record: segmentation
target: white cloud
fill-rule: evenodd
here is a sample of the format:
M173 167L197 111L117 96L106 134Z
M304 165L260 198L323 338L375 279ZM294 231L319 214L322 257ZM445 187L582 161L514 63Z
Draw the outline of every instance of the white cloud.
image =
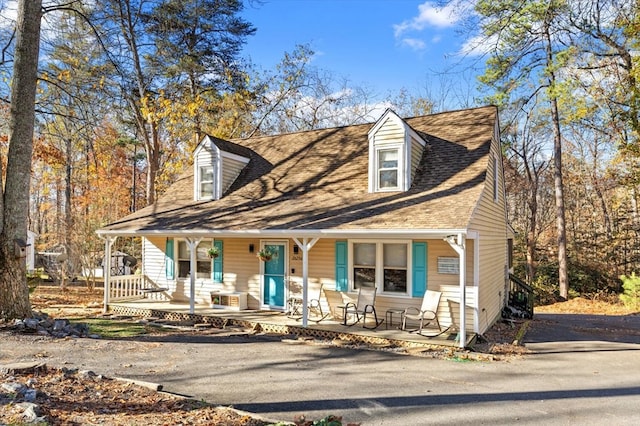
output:
M412 31L421 31L428 27L445 28L453 27L461 18L459 5L455 2L451 3L444 7L440 7L429 1L418 6L418 16L414 17L399 24L394 25L394 33L396 37L400 37L404 33Z
M482 36L475 36L467 39L462 46L460 50L460 54L468 56L481 56L491 52L495 49L497 41L497 35L489 38Z
M13 27L17 18L17 0L11 0L4 2L0 2L0 26L4 29Z
M16 25L18 9L18 0L6 0L4 1L0 0L0 29L13 31ZM44 14L41 24L41 38L46 38L55 31L58 26L58 16L51 13ZM93 4L93 1L85 1L84 4L87 5ZM48 6L47 4L42 6Z
M405 38L401 40L401 44L409 47L414 50L422 50L426 48L426 43L422 40L414 38Z

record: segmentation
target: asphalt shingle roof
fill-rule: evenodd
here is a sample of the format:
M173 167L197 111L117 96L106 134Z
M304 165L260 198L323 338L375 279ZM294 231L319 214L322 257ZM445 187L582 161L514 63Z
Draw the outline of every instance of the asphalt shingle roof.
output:
M407 123L428 142L410 190L406 192L368 193L368 144L367 133L375 123L237 140L231 142L216 140L221 149L249 157L250 161L231 188L219 200L204 202L193 201L193 170L178 179L156 203L104 227L101 231L147 233L219 230L238 231L264 230L386 230L427 229L465 229L484 187L491 143L497 118L497 108L489 106L405 119Z

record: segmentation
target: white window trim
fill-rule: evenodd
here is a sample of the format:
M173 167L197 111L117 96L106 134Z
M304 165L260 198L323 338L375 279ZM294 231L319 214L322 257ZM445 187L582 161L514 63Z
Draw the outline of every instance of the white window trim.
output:
M189 248L186 238L175 238L174 241L174 251L173 255L174 263L174 270L175 280L180 281L188 281L190 277L180 277L180 268L179 270L180 261L186 261L191 259L184 259L179 257L179 250L180 242L183 242L187 244L187 251ZM214 282L210 273L209 277L205 278L196 276L196 282ZM213 246L214 239L202 239L198 245L208 243ZM211 272L213 272L213 262L211 266ZM203 261L196 259L196 262ZM197 266L196 268L196 275L197 273ZM211 263L213 261L211 258Z
M353 293L358 291L354 287L355 282L353 274L354 264L354 251L353 247L354 243L361 243L376 244L375 282L376 281L377 294L393 297L411 297L412 293L412 273L413 269L412 264L412 240L377 240L355 239L353 240L348 240L348 291ZM384 275L384 259L383 244L407 244L407 289L405 293L393 292L385 292L383 283Z
M213 199L216 193L215 184L216 183L215 168L212 164L205 164L201 165L198 165L197 172L197 200L206 200ZM211 168L212 181L210 181L212 186L212 191L211 196L203 195L202 190L202 184L209 181L203 181L203 168Z
M193 166L194 174L194 183L193 187L194 193L194 200L199 201L204 201L217 200L221 197L222 177L222 151L207 138L207 144L203 143L194 151L194 162ZM200 190L201 178L201 167L205 167L208 166L212 166L214 178L213 185L213 192L211 197L203 197ZM206 161L202 159L199 159L199 152L204 149L205 145L209 147L211 152L211 161Z
M375 192L396 192L400 190L404 190L406 177L405 168L405 148L403 144L396 144L382 145L375 145L375 152L373 164L373 170L372 177L374 181L374 188ZM397 150L398 154L397 175L397 187L380 188L380 175L379 160L381 151L390 151L392 150Z

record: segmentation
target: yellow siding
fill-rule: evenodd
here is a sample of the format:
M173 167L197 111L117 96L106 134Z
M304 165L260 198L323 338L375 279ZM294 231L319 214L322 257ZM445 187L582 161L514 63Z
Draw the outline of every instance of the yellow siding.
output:
M415 178L415 173L420 163L422 156L424 148L422 144L418 142L415 138L412 138L411 143L411 158L410 162L411 166L411 179L413 182L414 176Z
M432 286L453 285L459 285L459 274L444 274L438 273L438 257L451 257L458 258L458 255L448 243L442 240L427 240L428 250L428 289L438 289ZM466 245L466 286L473 286L473 257L474 249L472 241L467 240Z
M374 144L397 143L404 143L404 128L397 122L388 118L387 119L384 124L379 128L374 137Z
M217 290L245 292L248 292L247 303L249 309L259 309L261 304L260 297L260 260L255 256L260 247L260 239L223 239L223 283L215 285ZM254 247L254 253L249 253L249 246L252 243Z
M166 278L166 263L165 254L166 238L162 237L150 237L148 238L143 238L143 254L142 273L148 277L160 287L168 287L169 284Z
M203 149L199 150L196 160L196 167L203 165L213 165L216 157L214 152L207 147L203 147Z
M233 159L228 158L224 157L222 165L222 191L223 193L231 186L238 176L244 167L246 163Z
M494 140L492 144L485 187L479 203L473 214L469 229L479 233L479 306L481 310L479 317L479 332L483 333L500 315L506 289L507 253L507 234L503 176L501 154L497 141ZM494 199L494 176L498 176L497 182L498 186L497 199ZM497 162L498 169L494 168ZM496 163L493 159L499 159Z

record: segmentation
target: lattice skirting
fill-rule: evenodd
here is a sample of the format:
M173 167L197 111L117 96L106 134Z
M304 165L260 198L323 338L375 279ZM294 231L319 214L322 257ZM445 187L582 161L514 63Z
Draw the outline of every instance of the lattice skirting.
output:
M117 315L134 316L146 318L152 317L168 321L183 322L191 322L201 324L210 324L218 328L223 328L227 326L237 326L267 333L286 335L295 335L299 337L307 337L331 340L338 340L354 344L378 345L385 345L410 348L414 347L440 349L444 346L432 342L426 343L356 334L324 329L315 329L311 327L304 327L243 320L235 318L227 318L219 316L210 316L195 314L173 312L150 309L119 306L109 306L110 312Z

